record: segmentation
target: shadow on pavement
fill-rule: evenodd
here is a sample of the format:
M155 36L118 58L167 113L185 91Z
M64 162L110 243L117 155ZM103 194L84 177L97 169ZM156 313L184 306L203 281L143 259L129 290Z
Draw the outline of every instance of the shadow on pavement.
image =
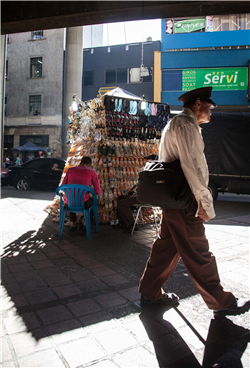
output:
M235 324L227 318L219 318L211 319L207 337L203 337L178 309L174 308L167 310L160 306L156 308L156 306L144 307L139 317L144 326L149 338L153 343L154 348L158 363L160 368L194 368L198 367L209 368L213 367L222 368L243 368L241 358L250 340L250 330L244 328Z
M36 341L45 337L44 328L47 335L61 334L79 329L112 319L118 319L141 311L135 303L141 298L138 289L139 279L143 272L149 253L149 249L136 243L131 236L128 240L121 231L116 232L110 227L101 225L99 234L92 231L92 240L86 239L82 232L77 232L70 236L65 226L62 240L58 240L58 224L47 218L38 231L28 231L14 241L4 247L2 251L2 264L3 312L7 333L31 332ZM197 290L186 273L184 266L180 263L177 268L175 276L168 281L168 289L173 287L182 299L197 294Z

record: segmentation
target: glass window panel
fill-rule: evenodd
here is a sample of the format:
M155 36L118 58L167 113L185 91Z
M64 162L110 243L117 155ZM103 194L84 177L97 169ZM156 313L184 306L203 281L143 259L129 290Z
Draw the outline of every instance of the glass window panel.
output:
M238 15L238 20L239 30L245 30L246 28L246 16L245 14L242 14Z
M84 86L93 86L94 84L94 71L85 71L84 74Z
M229 30L229 16L222 16L221 19L221 31L225 31Z
M37 78L42 77L42 57L38 57L36 58L31 58L30 61L30 78Z
M140 83L140 68L130 68L129 75L129 82L132 83Z
M35 31L31 32L31 36L32 40L43 39L43 31L41 30L37 31Z
M36 116L41 115L41 95L32 95L30 96L29 97L29 115L32 116Z
M238 30L238 23L237 16L235 15L231 15L229 16L230 22L230 30Z
M127 83L127 69L118 69L117 72L117 83Z
M152 77L153 73L153 67L143 67L145 68L141 68L141 82L151 82L153 81Z
M105 83L106 84L115 84L116 82L116 70L106 70Z
M250 29L250 14L247 14L246 16L247 20L246 29Z
M7 81L8 77L8 60L6 60L6 64L5 73L5 78Z
M221 17L217 16L218 17L213 17L213 31L221 31Z

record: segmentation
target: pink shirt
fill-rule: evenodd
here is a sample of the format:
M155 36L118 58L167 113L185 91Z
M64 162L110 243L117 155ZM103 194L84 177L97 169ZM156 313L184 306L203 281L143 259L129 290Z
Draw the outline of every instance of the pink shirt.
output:
M92 183L94 187L95 192L98 196L101 192L101 190L98 178L96 171L86 166L74 166L76 167L69 168L63 180L62 185L67 184L77 184L89 186ZM85 203L88 199L88 195L86 193L84 197L84 201Z

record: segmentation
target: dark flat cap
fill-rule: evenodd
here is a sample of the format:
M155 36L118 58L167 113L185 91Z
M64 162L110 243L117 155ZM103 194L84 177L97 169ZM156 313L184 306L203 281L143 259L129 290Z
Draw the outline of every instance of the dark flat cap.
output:
M186 104L196 102L196 100L204 101L209 102L212 106L210 107L214 108L218 106L217 105L216 103L212 101L211 97L212 87L202 87L204 88L200 88L189 91L185 93L178 98L178 101L183 102L184 108Z

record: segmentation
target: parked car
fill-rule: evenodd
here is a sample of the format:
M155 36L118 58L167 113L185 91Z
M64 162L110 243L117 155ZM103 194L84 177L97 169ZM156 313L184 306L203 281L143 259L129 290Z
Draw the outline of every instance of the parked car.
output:
M1 186L8 185L8 169L6 168L1 168Z
M39 159L34 159L19 166L10 166L8 172L8 184L12 186L19 190L42 189L50 189L55 190L59 184L63 170L65 165L65 161L61 159L57 158L37 158ZM56 171L54 166L58 166L57 167Z

